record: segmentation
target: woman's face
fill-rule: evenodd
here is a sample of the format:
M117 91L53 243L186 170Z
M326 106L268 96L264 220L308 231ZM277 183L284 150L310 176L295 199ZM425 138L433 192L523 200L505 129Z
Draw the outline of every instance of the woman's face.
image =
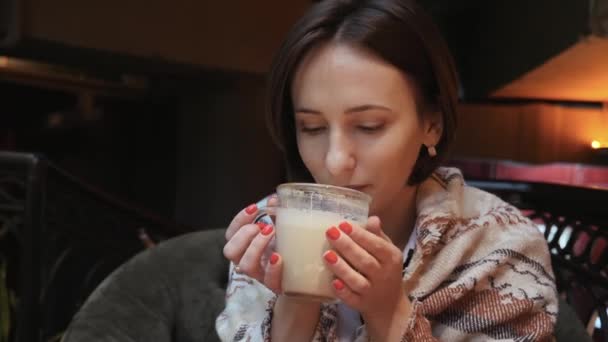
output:
M317 183L351 187L369 194L374 198L369 213L376 214L383 211L392 203L400 200L407 189L407 181L415 164L421 144L436 146L441 135L440 114L421 121L417 112L414 89L410 80L398 69L365 50L343 44L329 43L314 50L306 56L298 68L292 86L292 97L294 108L298 149L304 163Z

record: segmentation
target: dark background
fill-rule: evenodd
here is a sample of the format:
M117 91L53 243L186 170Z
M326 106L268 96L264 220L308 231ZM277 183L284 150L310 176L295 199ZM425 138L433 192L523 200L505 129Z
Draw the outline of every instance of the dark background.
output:
M0 55L62 67L72 71L72 81L45 78L45 72L17 76L0 67L0 149L41 153L65 170L103 190L179 222L203 228L225 226L237 210L267 194L283 179L281 156L271 142L263 119L266 73L274 53L288 29L312 2L308 0L250 2L170 1L80 1L0 0ZM463 102L461 128L454 152L455 156L517 160L534 163L559 161L589 162L588 144L597 132L605 132L608 121L600 103L582 100L567 102L507 100L497 101L488 95L589 34L589 7L579 0L526 1L427 1L422 1L438 20L457 60L461 75ZM133 91L124 80L127 75L145 80L145 91ZM119 87L110 92L108 86L94 87L78 80L103 80ZM574 123L559 118L577 118Z

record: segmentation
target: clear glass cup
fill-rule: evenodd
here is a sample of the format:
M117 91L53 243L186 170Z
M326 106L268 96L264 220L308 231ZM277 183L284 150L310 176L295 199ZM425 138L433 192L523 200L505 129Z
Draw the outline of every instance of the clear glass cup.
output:
M276 249L283 259L282 287L285 295L306 299L327 302L335 300L334 292L332 287L333 273L327 268L323 259L323 254L330 248L325 233L331 226L337 226L344 221L361 226L365 225L367 221L371 196L352 189L313 183L286 183L278 186L277 191L279 203L278 207L274 208L272 214L276 215L274 223L276 231Z

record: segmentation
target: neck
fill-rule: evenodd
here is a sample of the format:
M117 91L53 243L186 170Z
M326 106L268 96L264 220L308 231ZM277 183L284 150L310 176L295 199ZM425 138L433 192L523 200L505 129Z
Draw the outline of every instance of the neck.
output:
M381 221L383 231L391 240L396 246L402 250L404 249L414 228L416 217L416 193L417 187L406 186L402 191L392 202L396 204L389 206L383 211L377 214Z

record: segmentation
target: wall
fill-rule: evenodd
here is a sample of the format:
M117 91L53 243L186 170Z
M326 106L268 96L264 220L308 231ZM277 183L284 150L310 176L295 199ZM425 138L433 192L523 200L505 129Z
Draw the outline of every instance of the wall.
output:
M193 65L253 72L262 72L267 69L274 52L288 29L310 4L310 0L224 1L187 0L175 2L164 0L93 0L89 1L67 0L48 1L36 0L23 0L23 35L29 38L61 43L73 46L96 49Z
M22 12L23 50L18 50L24 57L71 65L89 70L105 72L111 77L115 71L148 74L158 87L153 76L160 73L160 94L168 93L177 97L170 106L159 108L151 115L142 110L127 114L108 130L124 129L124 140L103 138L106 143L124 147L117 151L113 146L107 155L93 154L86 157L86 162L66 160L65 165L106 190L138 203L154 211L183 223L203 227L226 226L230 218L244 206L271 192L282 179L280 156L270 141L263 119L264 76L279 45L287 31L312 2L308 0L230 1L189 0L177 2L162 0L133 1L99 0L88 1L60 0L52 2L37 0L21 0ZM160 72L153 68L146 69L131 63L130 55L133 61L158 62L158 66L177 65L177 74ZM78 149L91 152L87 146L73 146Z
M263 118L264 77L245 74L202 85L182 98L177 135L177 187L175 212L178 221L204 228L226 226L235 213L248 204L271 192L283 180L281 156L269 139ZM573 162L588 162L590 158L590 142L594 139L608 140L608 111L589 107L571 107L548 104L505 105L497 104L465 104L460 106L460 120L453 155L463 157L505 159L535 163L546 163L558 161Z
M460 107L460 121L454 151L455 156L506 159L537 163L543 163L559 161L574 162L588 162L591 157L590 144L592 140L608 141L608 110L590 107L580 107L548 104L500 105L467 104Z
M226 76L215 81L202 84L183 96L179 115L177 137L177 186L175 212L177 221L204 228L215 227L226 227L234 215L245 206L260 199L273 191L282 180L282 164L277 150L271 142L265 126L263 101L265 80L262 76L242 74L236 77Z

